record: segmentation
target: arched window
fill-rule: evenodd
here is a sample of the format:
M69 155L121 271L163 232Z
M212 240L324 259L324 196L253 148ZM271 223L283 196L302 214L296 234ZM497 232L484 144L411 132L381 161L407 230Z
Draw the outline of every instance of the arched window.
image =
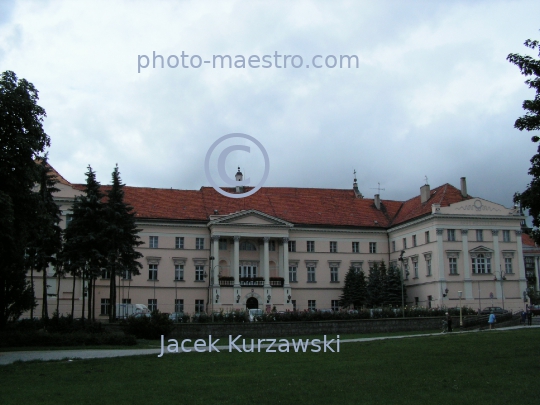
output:
M239 249L245 251L255 251L257 250L254 244L250 242L244 241L240 243Z

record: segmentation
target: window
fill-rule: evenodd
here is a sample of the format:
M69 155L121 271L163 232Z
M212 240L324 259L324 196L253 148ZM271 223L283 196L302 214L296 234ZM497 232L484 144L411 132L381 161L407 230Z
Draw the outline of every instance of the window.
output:
M184 279L184 265L178 264L176 265L175 266L175 281L183 281ZM176 312L178 312L177 310Z
M406 238L404 238L402 239L403 245L403 249L407 249L407 242Z
M508 257L507 257L504 259L505 263L505 273L513 273L512 262L512 258Z
M122 304L131 304L131 299L124 299L126 298L122 299Z
M337 251L337 242L335 241L331 241L330 244L330 252L332 253L336 253Z
M132 280L132 272L129 270L123 270L122 273L122 278L125 280Z
M158 236L149 236L149 247L152 248L158 248Z
M148 307L151 312L156 311L157 309L157 299L148 299Z
M101 274L101 278L104 279L110 279L110 271L106 269L102 269Z
M239 250L244 251L255 251L257 250L255 245L253 243L246 241L244 241L240 243Z
M308 310L312 311L316 311L316 300L308 300Z
M154 281L158 280L158 265L156 264L149 264L149 280L154 280Z
M179 312L183 313L184 311L184 300L182 299L175 299L175 312Z
M503 240L504 242L508 242L512 241L510 239L510 231L508 230L503 230Z
M409 267L408 263L404 265L405 276L404 279L407 280L408 280L409 276Z
M431 304L433 297L432 299L432 295L428 295L428 308L431 308Z
M195 281L204 281L204 265L196 265L195 268Z
M431 260L432 259L426 259L427 276L431 276L432 275Z
M425 234L425 241L426 245L428 243L430 243L430 235L429 231L426 231Z
M355 253L359 253L360 251L359 246L359 242L352 242L352 252Z
M308 266L307 269L307 281L310 282L316 282L315 275L315 267L311 266Z
M487 257L483 254L478 254L477 256L472 258L472 269L473 273L480 274L484 274L491 273L491 262L489 257Z
M480 242L482 242L484 240L483 237L483 230L476 230L476 240Z
M226 251L227 249L227 240L225 239L219 239L219 250L222 251L220 250Z
M175 248L178 249L184 249L184 237L176 237L175 240Z
M204 300L195 300L195 312L198 313L203 313L204 311Z
M297 309L296 300L292 300L293 310L294 311L298 310Z
M101 299L101 315L109 315L110 311L110 299Z
M329 281L334 282L338 282L338 267L333 266L331 267L330 268L331 280Z
M288 241L288 251L291 252L296 252L296 241Z
M394 241L392 241L392 252L395 252L396 250L396 242Z
M204 238L196 238L196 250L203 250L204 248Z
M449 258L449 264L450 274L452 275L456 275L458 274L457 265L457 259L456 257L453 257Z
M415 297L414 299L415 303L415 306L418 306L419 302L419 297Z
M352 263L351 265L357 273L362 270L362 263L360 262L355 262L357 263Z
M314 252L315 250L314 246L314 241L307 241L307 252Z
M448 241L456 241L455 236L455 230L453 229L448 229L447 232Z
M331 300L331 309L334 311L339 311L339 300Z
M377 253L377 246L376 242L369 242L369 253Z
M418 262L416 261L413 262L414 278L418 278L419 277L418 272Z
M241 277L252 278L258 277L257 276L257 266L246 265L242 265L241 267L240 265L240 271Z
M416 235L413 235L412 238L412 246L415 247L417 246L417 239Z
M276 251L276 245L275 240L270 240L269 243L269 251Z
M297 266L289 266L289 282L297 282Z

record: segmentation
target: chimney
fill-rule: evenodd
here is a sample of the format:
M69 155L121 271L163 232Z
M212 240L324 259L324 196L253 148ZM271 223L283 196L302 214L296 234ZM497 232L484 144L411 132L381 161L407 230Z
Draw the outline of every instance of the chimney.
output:
M236 181L237 181L241 182L243 179L243 175L241 171L240 172L240 167L238 167L238 171L235 176ZM236 193L243 193L244 191L244 187L242 186L236 186Z
M374 203L377 209L379 210L381 209L381 205L380 196L379 194L375 194L374 199Z
M421 203L424 203L428 201L430 197L430 188L429 184L426 184L420 188Z
M461 193L462 197L466 197L468 196L467 192L466 177L461 177Z

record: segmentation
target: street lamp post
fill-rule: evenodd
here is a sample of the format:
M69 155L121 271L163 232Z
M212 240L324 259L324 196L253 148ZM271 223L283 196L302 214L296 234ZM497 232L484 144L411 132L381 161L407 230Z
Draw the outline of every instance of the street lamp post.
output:
M405 252L403 249L400 254L400 256L398 260L401 262L401 278L402 306L402 316L404 319L404 284L403 265L403 256Z
M458 291L459 300L460 312L460 327L464 326L463 325L462 314L462 308L461 301L462 295L462 291Z

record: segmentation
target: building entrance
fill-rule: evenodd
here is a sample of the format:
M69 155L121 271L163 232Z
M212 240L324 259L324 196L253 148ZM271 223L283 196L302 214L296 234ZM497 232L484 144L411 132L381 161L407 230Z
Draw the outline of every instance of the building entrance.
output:
M257 309L258 307L258 301L256 298L252 297L251 297L247 299L246 303L246 307L248 310L251 309Z

